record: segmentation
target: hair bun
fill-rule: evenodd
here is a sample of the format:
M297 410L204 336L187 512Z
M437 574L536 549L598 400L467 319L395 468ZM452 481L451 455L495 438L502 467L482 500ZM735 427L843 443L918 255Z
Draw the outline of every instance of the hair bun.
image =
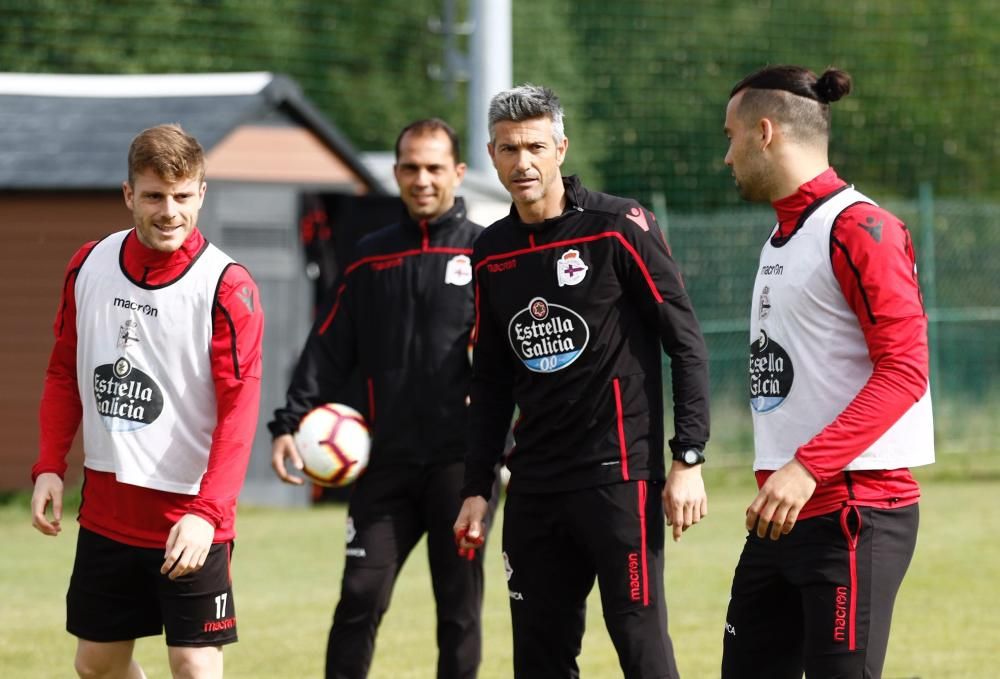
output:
M826 103L831 103L837 101L851 92L852 81L850 75L843 71L833 68L829 68L819 78L814 87L814 91L821 102Z

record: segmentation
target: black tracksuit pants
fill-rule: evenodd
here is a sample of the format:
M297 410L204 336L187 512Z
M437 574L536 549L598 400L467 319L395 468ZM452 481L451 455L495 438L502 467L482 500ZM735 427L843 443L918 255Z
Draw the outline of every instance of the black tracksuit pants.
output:
M464 679L476 676L481 657L481 611L483 595L483 549L477 550L473 562L458 556L452 529L462 503L459 493L463 483L464 463L456 462L436 465L371 467L359 480L350 499L345 563L340 600L336 608L327 648L326 675L327 679L359 679L366 676L372 659L377 628L388 607L394 582L408 555L425 533L437 614L438 679ZM495 492L489 509L491 520L499 493Z
M634 481L567 492L539 494L508 494L504 512L503 547L511 609L514 644L514 676L518 679L569 679L579 677L577 662L584 630L586 599L596 579L599 585L605 623L615 646L626 679L654 679L678 677L668 630L663 578L664 524L661 500L662 483Z
M749 534L734 575L724 637L722 679L801 679L803 671L808 679L875 679L880 678L885 658L895 597L914 552L919 515L918 504L894 509L849 506L832 513L799 521L791 532L775 541Z

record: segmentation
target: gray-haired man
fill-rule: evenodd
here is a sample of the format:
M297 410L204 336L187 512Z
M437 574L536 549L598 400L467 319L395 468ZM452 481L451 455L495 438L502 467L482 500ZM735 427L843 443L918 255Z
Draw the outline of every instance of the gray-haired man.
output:
M677 677L667 621L663 582L664 512L676 539L708 512L700 465L708 435L707 351L677 267L653 217L635 201L587 190L577 178L560 175L567 148L561 105L551 89L527 85L497 94L491 102L489 151L500 178L514 201L510 215L489 227L475 243L473 257L477 305L471 411L472 438L466 463L463 507L454 527L460 548L474 548L481 544L494 467L503 450L504 437L515 403L521 413L515 428L516 447L507 460L511 475L506 506L503 545L512 615L515 677L577 677L587 595L598 579L605 620L626 677ZM661 351L671 356L675 434L670 443L674 461L668 476L663 462Z

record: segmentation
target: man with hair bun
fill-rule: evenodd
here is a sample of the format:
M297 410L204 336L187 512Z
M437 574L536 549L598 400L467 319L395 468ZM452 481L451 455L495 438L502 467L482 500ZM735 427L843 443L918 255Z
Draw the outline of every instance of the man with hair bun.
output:
M746 511L747 540L735 571L725 629L722 676L726 679L750 678L881 677L894 601L916 545L920 489L909 468L934 462L934 442L928 372L927 320L922 304L910 234L899 219L841 180L829 164L830 104L851 93L849 74L831 67L820 76L800 66L769 66L746 77L731 90L724 130L730 141L725 161L744 200L772 203L778 220L762 250L751 305L749 380L755 443L755 470L759 491Z

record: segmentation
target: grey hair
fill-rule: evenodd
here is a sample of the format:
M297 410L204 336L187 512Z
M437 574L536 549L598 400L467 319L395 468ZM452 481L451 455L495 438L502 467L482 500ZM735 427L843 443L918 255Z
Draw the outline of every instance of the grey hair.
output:
M496 94L491 100L488 113L490 140L492 144L495 140L495 127L498 122L507 121L516 122L543 117L547 117L552 121L553 137L556 144L560 144L565 136L563 119L564 113L556 93L547 87L526 83Z

